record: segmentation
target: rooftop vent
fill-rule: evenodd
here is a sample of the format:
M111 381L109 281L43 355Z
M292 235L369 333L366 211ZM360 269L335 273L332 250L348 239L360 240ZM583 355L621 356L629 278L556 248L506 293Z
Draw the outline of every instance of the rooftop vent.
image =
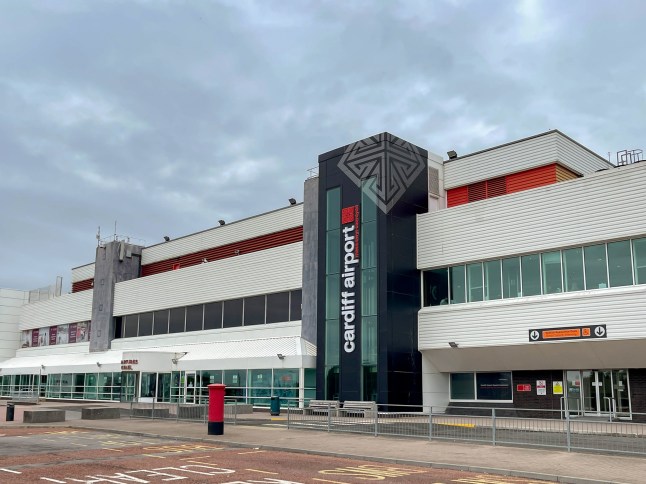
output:
M616 154L617 166L621 166L643 161L643 150L639 149L628 150L618 151Z

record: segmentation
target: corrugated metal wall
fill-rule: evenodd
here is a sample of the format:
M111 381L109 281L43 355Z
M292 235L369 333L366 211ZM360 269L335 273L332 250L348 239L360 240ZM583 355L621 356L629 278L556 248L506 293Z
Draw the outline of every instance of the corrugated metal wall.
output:
M301 288L302 284L302 241L265 250L237 256L119 283L115 287L114 315L120 315L136 313L171 307L175 307Z
M84 280L80 281L74 282L72 284L72 293L80 292L83 291L93 289L94 285L94 279L92 278Z
M20 321L20 329L22 330L53 326L75 322L87 321L91 320L93 291L85 291L72 294L67 294L44 301L23 306Z
M71 278L72 283L87 280L93 279L95 270L95 263L91 263L83 266L77 267L72 269Z
M646 198L643 194L646 180L646 163L612 169L570 181L425 214L418 216L418 268L440 267L445 265L565 247L575 245L646 234Z

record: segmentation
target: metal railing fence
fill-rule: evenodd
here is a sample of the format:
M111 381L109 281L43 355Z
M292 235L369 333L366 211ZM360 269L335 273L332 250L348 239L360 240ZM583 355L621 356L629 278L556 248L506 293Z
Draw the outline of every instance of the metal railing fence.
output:
M376 410L344 410L342 405L329 404L312 408L290 407L286 409L287 417L286 425L290 429L308 429L332 432L347 432L405 437L469 442L499 445L563 449L569 451L588 451L646 455L646 423L646 414L631 413L633 420L609 419L607 415L587 416L560 410L442 406L394 406L375 405Z
M148 402L136 402L132 401L129 405L127 412L130 418L162 419L168 420L201 422L205 424L208 420L208 404L188 404L184 403ZM239 403L234 399L230 400L225 397L224 418L225 423L237 425L238 421L238 415L242 412L238 409L243 406L249 407L249 405Z

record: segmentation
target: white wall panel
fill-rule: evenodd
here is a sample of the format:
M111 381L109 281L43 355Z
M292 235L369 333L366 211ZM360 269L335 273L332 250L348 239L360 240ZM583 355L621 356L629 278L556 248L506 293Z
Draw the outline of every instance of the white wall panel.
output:
M83 291L78 293L67 294L44 301L24 305L20 319L20 330L39 328L90 320L91 316L93 291Z
M280 231L303 225L303 208L302 203L228 224L145 248L142 254L142 265L167 259L255 237Z
M71 277L72 283L85 280L90 279L94 277L95 269L95 263L91 263L83 266L77 267L72 269L72 273Z
M19 347L20 333L18 329L21 311L21 307L28 302L28 292L10 289L0 289L0 361L13 357L16 351Z
M608 168L609 164L601 158L582 147L558 131L551 131L541 135L480 152L450 161L445 162L445 190L500 176L546 165L557 161L579 174L591 173L603 168Z
M605 171L574 180L463 205L418 216L417 222L418 246L418 268L427 268L525 253L646 234L646 198L643 194L646 183L646 162Z
M419 314L419 350L448 348L448 342L457 342L460 348L529 344L528 331L532 329L603 324L607 324L607 341L646 338L646 326L643 319L646 314L646 284L612 289L578 292L494 301L422 308Z
M274 248L153 275L116 284L115 289L114 314L119 315L136 313L160 309L229 299L300 288L302 284L302 242Z

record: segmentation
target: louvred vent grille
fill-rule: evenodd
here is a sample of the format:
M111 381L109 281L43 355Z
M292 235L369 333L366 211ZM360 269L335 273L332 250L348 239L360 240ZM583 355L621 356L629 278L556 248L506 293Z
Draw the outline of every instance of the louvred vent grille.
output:
M483 200L488 197L487 196L486 186L486 182L478 182L468 186L468 201L473 202Z

